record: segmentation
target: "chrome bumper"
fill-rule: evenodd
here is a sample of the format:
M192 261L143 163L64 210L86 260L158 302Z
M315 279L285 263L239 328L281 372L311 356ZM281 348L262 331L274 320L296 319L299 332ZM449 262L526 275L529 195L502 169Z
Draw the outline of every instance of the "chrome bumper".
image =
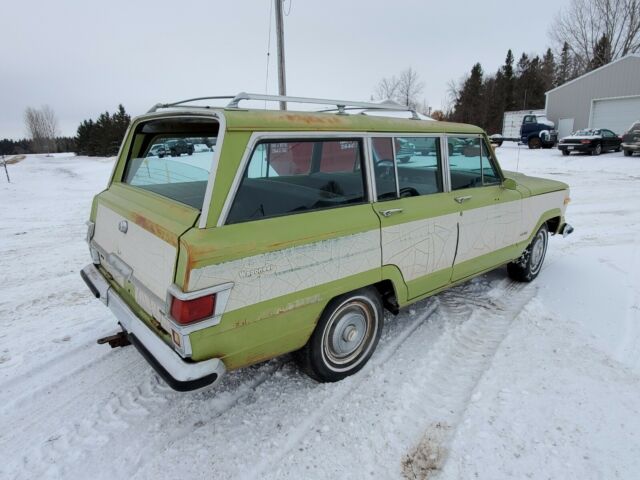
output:
M82 269L81 276L93 294L109 307L121 326L126 331L131 342L172 389L180 391L185 391L197 389L217 382L226 370L223 362L219 359L211 359L198 362L190 362L183 359L142 321L136 315L104 278L95 265L91 264Z
M565 223L561 229L560 233L562 234L563 238L565 238L572 233L573 233L574 229L570 224Z

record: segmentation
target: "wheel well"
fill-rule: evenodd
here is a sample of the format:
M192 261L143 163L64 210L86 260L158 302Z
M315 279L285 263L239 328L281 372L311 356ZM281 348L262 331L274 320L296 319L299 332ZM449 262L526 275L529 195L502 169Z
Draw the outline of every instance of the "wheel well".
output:
M383 303L384 308L390 312L394 314L399 314L399 307L395 290L394 286L392 281L387 279L377 283L373 285L379 293Z
M549 231L553 233L554 234L558 233L560 226L561 221L560 217L555 217L546 221L547 226Z

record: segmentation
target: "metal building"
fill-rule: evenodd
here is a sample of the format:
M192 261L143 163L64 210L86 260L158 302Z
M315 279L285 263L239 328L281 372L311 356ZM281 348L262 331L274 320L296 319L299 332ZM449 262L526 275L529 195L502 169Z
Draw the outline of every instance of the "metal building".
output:
M556 124L560 138L570 134L576 130L586 128L608 128L621 135L634 121L640 120L640 55L632 54L621 58L546 92L546 116Z

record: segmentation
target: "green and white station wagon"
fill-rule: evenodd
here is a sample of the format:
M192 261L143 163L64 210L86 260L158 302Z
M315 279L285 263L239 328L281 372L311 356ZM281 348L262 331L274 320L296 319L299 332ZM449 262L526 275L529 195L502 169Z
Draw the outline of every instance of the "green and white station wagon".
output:
M337 381L360 370L374 352L383 327L384 309L397 314L399 309L506 263L511 278L529 282L539 274L546 251L549 233L566 235L572 231L564 217L570 191L565 183L502 171L484 131L474 126L409 118L365 114L372 111L404 109L393 105L244 94L234 96L226 107L188 106L193 100L157 106L131 123L106 190L94 197L87 237L93 262L80 272L92 292L113 311L123 331L99 341L118 347L132 342L167 383L177 390L192 390L214 383L226 372L295 351L304 370L318 381ZM335 111L313 112L242 109L241 100L287 101L336 106ZM161 157L155 153L171 142L205 145L200 151Z

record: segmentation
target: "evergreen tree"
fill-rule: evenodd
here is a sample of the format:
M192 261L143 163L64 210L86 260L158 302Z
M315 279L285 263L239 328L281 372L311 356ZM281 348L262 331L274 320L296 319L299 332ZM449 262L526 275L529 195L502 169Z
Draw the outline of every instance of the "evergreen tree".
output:
M76 138L76 142L77 152L82 155L93 156L111 156L116 155L130 121L130 117L126 112L123 106L120 104L117 111L113 115L108 112L101 113L95 122L91 119L83 121L78 128Z
M514 110L515 106L514 95L515 81L513 65L514 59L511 49L509 49L506 57L504 66L502 68L503 79L502 80L502 85L499 84L504 102L504 109L507 111Z
M550 48L548 48L542 60L541 74L541 78L544 86L544 92L548 91L552 89L556 86L556 81L555 77L556 67L555 58L553 53Z
M593 57L589 65L589 71L590 71L605 65L611 62L612 58L612 50L611 43L608 36L605 34L603 34L596 44L593 51Z
M558 65L557 64L555 83L558 86L563 84L572 79L572 58L569 46L567 42L565 42L562 49L560 56L560 61Z

